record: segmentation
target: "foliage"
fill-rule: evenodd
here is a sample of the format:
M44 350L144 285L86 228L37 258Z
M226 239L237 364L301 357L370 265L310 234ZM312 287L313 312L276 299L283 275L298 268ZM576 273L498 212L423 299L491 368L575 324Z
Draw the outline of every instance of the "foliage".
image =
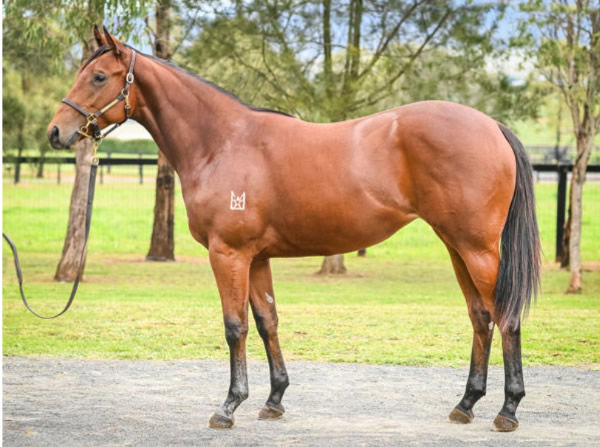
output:
M7 94L3 96L2 106L3 142L3 152L9 147L14 147L20 150L24 149L25 145L24 139L25 113L25 106L15 95Z
M514 86L502 75L488 75L485 70L485 58L496 54L500 44L495 36L497 25L503 16L504 4L492 2L406 2L352 1L340 8L337 2L276 2L257 0L250 2L234 2L218 9L203 22L202 32L180 59L182 63L238 94L249 102L290 112L314 121L334 121L359 116L406 102L427 98L446 99L470 104L492 112L496 118L520 118L534 114L537 106L535 90L529 89L529 84ZM494 102L488 99L496 94Z
M569 292L577 292L582 288L581 248L582 194L588 162L592 152L595 137L600 131L600 6L596 0L564 0L548 3L541 0L529 0L521 3L521 10L527 14L527 20L520 21L519 34L516 43L528 49L530 55L535 61L538 69L555 88L561 92L572 120L574 134L576 138L576 155L570 185L568 217L563 245L567 248L560 263L569 266L571 274L569 285Z
M64 78L57 75L42 77L34 81L29 78L27 74L14 71L6 71L3 80L3 153L19 149L36 149L42 154L50 149L46 136L47 125L51 119L61 98L61 86L64 82Z
M561 92L571 111L575 129L589 119L593 124L594 132L600 131L600 6L597 2L586 0L577 1L565 0L548 4L541 0L530 0L521 3L521 10L527 14L526 19L519 22L519 33L517 38L513 39L513 45L525 48L542 75Z

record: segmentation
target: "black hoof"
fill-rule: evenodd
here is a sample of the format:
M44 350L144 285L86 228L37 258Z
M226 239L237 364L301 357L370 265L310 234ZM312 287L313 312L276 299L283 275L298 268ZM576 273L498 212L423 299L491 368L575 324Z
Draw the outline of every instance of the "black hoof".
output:
M234 419L218 413L214 413L212 417L210 418L209 423L209 428L222 429L228 429L232 427L234 423Z
M460 424L466 424L471 423L474 418L473 410L464 411L457 406L450 412L449 418L450 422Z
M509 432L514 431L518 428L519 424L518 420L516 418L507 416L502 414L498 414L494 421L493 426L493 430L500 432Z
M263 420L273 420L281 418L285 411L284 407L280 404L276 405L270 404L266 404L259 412L258 419Z

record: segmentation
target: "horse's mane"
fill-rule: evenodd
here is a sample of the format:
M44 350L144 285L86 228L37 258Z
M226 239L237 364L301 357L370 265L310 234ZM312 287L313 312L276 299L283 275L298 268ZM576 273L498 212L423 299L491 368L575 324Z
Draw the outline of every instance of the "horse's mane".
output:
M187 75L191 76L209 86L215 89L233 99L237 102L245 106L254 111L260 112L273 113L295 118L295 116L284 112L267 108L254 106L249 104L242 100L233 93L210 81L182 67L171 61L159 58L155 56L140 52L136 50L134 51L157 62L168 66ZM129 45L128 48L133 49Z

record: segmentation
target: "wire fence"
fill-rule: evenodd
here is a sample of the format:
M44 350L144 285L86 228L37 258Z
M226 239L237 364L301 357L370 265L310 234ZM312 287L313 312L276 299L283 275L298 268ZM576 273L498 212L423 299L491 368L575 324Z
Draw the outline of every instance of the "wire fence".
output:
M24 182L33 183L72 183L75 175L75 157L54 157L24 156L20 157L5 155L3 159L3 181L14 183ZM534 177L538 182L551 183L556 183L556 192L555 249L558 257L562 249L562 240L565 217L567 186L571 170L573 166L568 158L562 158L563 152L559 151L552 152L553 148L528 148L533 162ZM118 154L114 156L109 153L100 158L98 181L100 184L109 183L154 183L156 175L157 157L139 154L132 156L128 154ZM592 182L600 182L600 162L588 165L586 180ZM43 163L43 169L40 169L40 163Z

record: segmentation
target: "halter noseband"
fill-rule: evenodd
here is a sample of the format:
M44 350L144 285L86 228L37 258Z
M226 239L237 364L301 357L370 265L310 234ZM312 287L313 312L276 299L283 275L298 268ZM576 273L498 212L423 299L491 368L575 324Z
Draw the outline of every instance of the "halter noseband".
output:
M129 90L131 85L134 81L134 76L133 71L136 57L136 53L132 48L132 55L128 72L125 79L125 85L120 94L115 99L99 110L92 114L67 98L62 99L62 102L68 105L86 117L87 123L78 130L78 133L83 136L94 140L98 145L105 137L130 118L131 108L129 101ZM111 108L121 101L125 101L125 119L119 123L115 123L110 129L103 134L98 124L97 119ZM92 129L90 133L90 125Z

